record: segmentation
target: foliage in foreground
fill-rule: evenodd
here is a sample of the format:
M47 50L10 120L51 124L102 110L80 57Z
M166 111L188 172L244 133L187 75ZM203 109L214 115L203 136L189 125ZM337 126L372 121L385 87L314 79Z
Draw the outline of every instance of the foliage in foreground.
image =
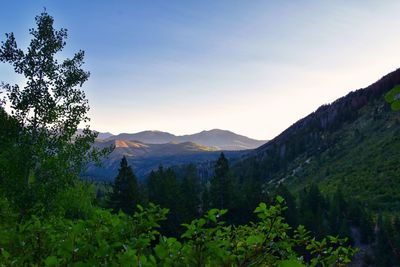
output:
M344 245L346 240L331 236L318 241L311 237L309 232L302 226L292 231L282 216L284 199L277 196L277 203L271 206L261 203L254 211L260 221L239 226L227 225L220 219L228 210L212 209L202 217L184 225L186 229L179 240L160 235L158 231L160 221L165 220L168 210L152 204L145 209L138 205L138 211L131 216L120 213L115 215L108 211L97 208L91 218L84 220L70 220L59 217L54 217L43 220L35 216L22 224L16 226L10 221L0 227L0 266L23 266L27 265L52 266L179 266L306 266L345 266L355 252L353 248ZM2 202L1 213L7 212L6 205Z

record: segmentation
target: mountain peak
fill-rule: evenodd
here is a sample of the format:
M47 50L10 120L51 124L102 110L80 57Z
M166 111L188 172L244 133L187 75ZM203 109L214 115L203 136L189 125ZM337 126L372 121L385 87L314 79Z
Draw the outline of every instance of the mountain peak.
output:
M208 130L206 130L202 132L213 133L234 133L228 130L224 130L215 128L210 130L206 131Z

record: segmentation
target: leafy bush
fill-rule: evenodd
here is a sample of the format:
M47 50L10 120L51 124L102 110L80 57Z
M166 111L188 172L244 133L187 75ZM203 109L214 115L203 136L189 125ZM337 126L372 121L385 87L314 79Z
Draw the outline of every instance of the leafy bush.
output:
M23 266L28 265L51 266L214 266L303 266L315 266L319 264L323 266L343 266L350 262L350 258L356 251L345 244L346 240L331 236L318 241L311 237L309 232L301 226L294 230L292 237L289 233L290 228L282 216L284 199L278 196L276 204L271 206L261 203L254 211L259 218L259 222L238 226L227 225L220 219L228 210L211 209L202 217L184 225L186 229L180 240L163 236L157 231L160 221L164 220L168 211L152 204L145 208L138 206L138 210L131 217L123 213L113 214L109 211L95 208L91 217L85 220L71 220L60 217L53 217L43 220L35 216L18 226L13 225L3 226L0 238L0 266Z

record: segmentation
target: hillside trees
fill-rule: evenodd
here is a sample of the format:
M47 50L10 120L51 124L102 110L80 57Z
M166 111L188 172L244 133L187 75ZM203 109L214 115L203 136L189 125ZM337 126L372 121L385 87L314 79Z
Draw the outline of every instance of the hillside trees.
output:
M72 57L60 62L57 53L63 50L66 44L67 33L66 29L55 30L53 26L55 20L45 11L36 17L36 28L29 30L32 38L26 52L19 48L13 33L6 34L6 40L1 43L0 52L0 62L12 64L16 73L22 75L26 82L22 85L13 85L3 82L0 86L0 90L7 92L5 101L10 107L12 116L21 126L15 146L15 150L21 151L19 161L24 163L19 166L20 173L3 178L12 180L23 192L23 198L17 201L20 208L25 209L31 208L39 203L46 209L50 208L56 195L74 182L90 157L96 158L97 153L88 153L91 144L94 140L96 135L87 125L82 134L76 135L78 125L90 121L86 114L89 109L88 102L81 88L83 84L89 77L89 73L82 68L84 57L84 51L79 51ZM28 203L30 207L22 207Z

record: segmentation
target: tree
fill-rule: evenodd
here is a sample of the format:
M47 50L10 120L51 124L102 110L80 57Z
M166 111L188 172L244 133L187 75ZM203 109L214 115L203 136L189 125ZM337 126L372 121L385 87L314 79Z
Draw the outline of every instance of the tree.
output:
M288 189L283 183L280 183L276 191L276 194L284 198L287 209L283 212L283 214L286 220L290 226L295 227L298 225L298 215L299 217L298 211L296 206L296 202L295 198Z
M6 34L6 40L1 43L0 52L0 62L11 64L17 74L24 76L25 83L21 85L11 85L2 81L0 85L0 91L6 92L5 102L11 109L11 115L23 127L18 137L18 143L15 148L22 151L24 164L18 167L22 170L22 177L7 177L12 180L20 182L19 187L24 189L29 199L25 199L24 202L41 203L46 206L50 205L52 200L57 193L73 183L88 160L96 158L97 153L87 153L97 135L86 126L82 134L76 134L79 123L87 124L89 119L86 115L89 109L88 102L81 87L89 77L89 72L82 69L84 57L84 52L80 51L72 57L60 62L56 54L66 46L67 29L55 30L53 26L54 19L45 11L36 17L36 28L29 30L32 38L26 53L18 47L13 33Z
M175 172L170 168L165 169L161 165L157 171L152 171L149 176L147 182L148 194L148 198L150 202L159 205L164 208L169 208L168 220L162 224L162 233L174 236L178 236L181 229L182 217L184 216L182 211L183 209L183 205L182 201L180 186L177 180Z
M211 207L221 209L231 208L232 204L233 196L233 185L232 178L229 167L229 163L223 152L221 153L215 165L215 172L214 176L211 181L210 189L210 193Z
M201 187L196 167L192 164L185 167L183 177L180 186L182 206L182 218L184 222L188 222L193 220L200 214L199 210L201 205L200 200Z
M318 237L324 236L326 230L323 223L324 219L326 203L324 196L321 193L317 185L313 183L308 188L304 188L300 197L299 203L300 223L302 224L314 234Z
M112 192L110 196L110 205L116 212L121 210L128 214L133 214L135 207L140 201L137 179L134 174L132 168L128 164L126 157L124 156L121 161L118 175L115 179Z

